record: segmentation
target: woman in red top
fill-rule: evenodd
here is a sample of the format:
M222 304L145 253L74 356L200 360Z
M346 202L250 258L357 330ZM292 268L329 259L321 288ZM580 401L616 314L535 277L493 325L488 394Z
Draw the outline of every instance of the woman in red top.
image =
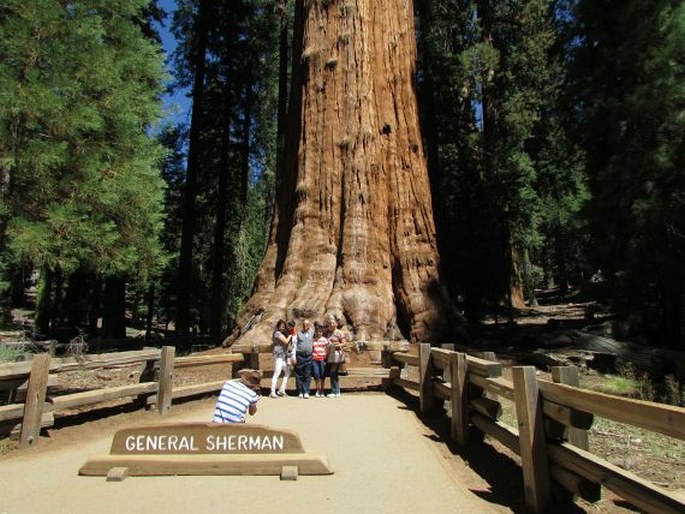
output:
M315 332L312 345L312 374L313 374L316 386L316 397L324 397L325 370L328 344L328 340L324 335L324 328L322 324L317 322L315 325Z

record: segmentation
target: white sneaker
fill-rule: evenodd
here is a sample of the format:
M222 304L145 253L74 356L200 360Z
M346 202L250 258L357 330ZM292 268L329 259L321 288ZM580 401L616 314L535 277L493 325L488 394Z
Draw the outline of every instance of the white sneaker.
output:
M330 393L326 396L329 398L334 398L338 396L334 393Z
M304 398L304 396L301 392L298 396L300 398Z
M303 396L304 399L309 399L310 397L311 396L307 393L306 392Z
M277 398L277 395L273 392L271 392L269 396L271 398Z

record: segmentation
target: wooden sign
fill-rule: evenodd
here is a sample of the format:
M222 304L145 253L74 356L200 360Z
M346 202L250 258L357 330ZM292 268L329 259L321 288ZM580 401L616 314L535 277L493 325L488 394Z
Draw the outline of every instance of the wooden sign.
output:
M288 429L278 429L261 425L241 424L186 423L182 424L161 424L121 429L115 433L109 455L92 457L79 471L79 475L98 476L107 476L109 480L121 480L128 476L195 475L281 475L282 479L295 479L298 474L333 474L333 469L326 457L318 453L305 451L297 433Z

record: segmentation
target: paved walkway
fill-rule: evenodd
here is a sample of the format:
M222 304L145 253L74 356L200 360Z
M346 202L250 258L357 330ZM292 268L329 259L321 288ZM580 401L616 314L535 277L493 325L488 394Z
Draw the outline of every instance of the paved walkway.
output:
M108 453L113 431L98 433L98 437L79 443L62 444L48 450L19 452L0 461L2 484L0 491L0 514L41 513L214 513L218 512L335 513L386 513L451 512L472 513L511 512L500 505L490 504L474 493L487 487L468 467L454 463L458 458L446 454L443 448L431 438L432 432L419 422L414 413L397 400L381 393L346 394L336 399L262 399L253 422L298 430L305 449L326 453L335 469L335 474L328 476L302 476L296 481L280 481L277 476L259 477L132 477L120 483L107 482L101 477L78 477L77 470L91 455ZM208 421L211 417L214 402L205 400L172 412L164 421ZM149 415L145 422L159 422L159 417Z

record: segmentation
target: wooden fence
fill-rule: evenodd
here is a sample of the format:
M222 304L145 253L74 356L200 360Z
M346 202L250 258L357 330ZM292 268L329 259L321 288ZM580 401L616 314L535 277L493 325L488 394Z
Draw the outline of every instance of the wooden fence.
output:
M170 345L159 349L100 354L63 358L51 358L49 354L38 354L30 361L0 365L0 390L10 390L10 404L0 407L0 428L6 433L19 428L20 447L27 447L37 441L40 429L54 425L54 414L59 411L127 397L134 397L142 406L155 404L160 414L164 415L170 408L172 400L220 391L225 380L178 387L173 387L174 370L178 368L227 363L241 363L245 357L241 354L226 354L184 357L175 357L175 348ZM57 396L48 396L48 385L53 374L81 370L93 370L131 365L144 364L139 383L92 390ZM24 402L15 401L15 391L23 385L27 389Z
M389 354L393 352L408 352L410 344L406 341L356 341L349 344L348 352L377 352L380 360L381 354ZM260 354L271 354L273 350L273 346L269 343L251 345L237 344L231 347L231 352L244 354L245 359L242 365L254 369L260 369ZM350 378L388 379L390 375L390 370L385 367L374 368L368 367L352 367L347 364L347 375L340 377L341 384L345 387L345 382ZM234 366L234 374L241 366Z
M143 406L155 405L160 414L164 415L170 408L173 400L194 396L219 392L225 380L173 387L174 370L180 368L227 363L233 363L234 378L241 367L259 368L259 354L272 352L271 345L235 346L230 353L182 357L175 357L175 346L166 346L156 349L99 354L87 354L79 357L55 358L48 353L36 354L31 361L4 364L0 364L0 391L10 391L10 403L0 407L0 433L19 432L20 447L27 447L37 441L40 430L54 425L54 416L56 412L123 398L132 397ZM56 374L74 371L89 371L137 364L144 365L138 382L124 385L53 396L48 394L48 388ZM409 345L405 342L374 342L370 343L357 343L358 350L393 351L407 351ZM383 379L389 376L388 369L349 368L349 377ZM21 389L26 391L25 399L18 399L14 392Z
M685 501L672 493L612 464L588 451L587 430L592 426L594 415L685 440L685 409L666 405L612 396L579 388L578 371L574 366L552 368L553 382L537 379L535 367L517 366L512 368L512 382L503 378L501 364L496 361L492 353L479 358L453 351L454 347L432 348L426 344L420 344L418 356L387 352L384 360L390 367L390 380L394 385L418 391L421 411L428 412L435 409L436 402L447 401L451 406L451 438L462 446L486 433L520 456L523 475L526 506L534 512L548 511L554 497L577 495L592 502L598 501L602 485L646 512L671 513L685 513ZM518 427L512 427L500 422L501 399L514 402ZM418 380L409 380L404 370L408 366L417 366Z

